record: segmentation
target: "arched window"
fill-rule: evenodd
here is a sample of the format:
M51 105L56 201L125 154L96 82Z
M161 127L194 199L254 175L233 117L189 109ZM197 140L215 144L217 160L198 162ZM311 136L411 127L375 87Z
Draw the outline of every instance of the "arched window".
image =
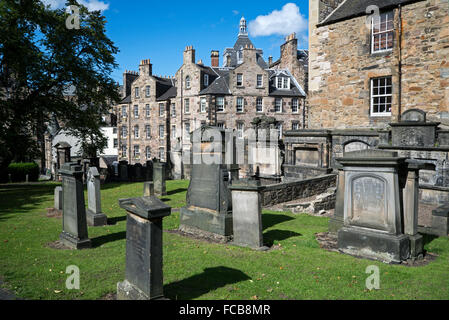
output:
M186 76L185 81L185 85L187 89L189 89L191 84L190 81L190 76Z

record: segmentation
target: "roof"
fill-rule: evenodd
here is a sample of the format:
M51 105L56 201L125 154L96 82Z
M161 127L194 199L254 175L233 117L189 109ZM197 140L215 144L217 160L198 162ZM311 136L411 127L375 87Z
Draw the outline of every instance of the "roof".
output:
M100 157L102 158L106 165L111 166L112 166L114 162L118 161L118 156L114 155L104 155Z
M270 79L269 96L287 97L285 96L292 97L298 97L296 96L306 97L306 94L304 90L294 77L292 75L289 70L285 69L286 70L279 69L275 70L269 70L270 74ZM290 79L290 90L282 89L276 89L274 80L270 80L278 75L288 76Z
M322 26L332 24L337 22L346 20L360 16L363 16L367 14L367 9L368 5L373 5L378 7L381 10L387 10L396 7L400 4L405 5L425 0L371 0L368 4L364 1L346 0L338 7L325 19L320 23L319 22L318 26Z
M128 95L128 96L121 100L120 103L121 104L130 104L132 102L131 97L131 95Z
M229 70L227 69L214 68L213 70L218 74L218 77L206 88L200 92L200 95L227 95L231 94L229 87Z
M177 87L170 87L166 92L156 99L158 101L163 101L174 98L177 96Z

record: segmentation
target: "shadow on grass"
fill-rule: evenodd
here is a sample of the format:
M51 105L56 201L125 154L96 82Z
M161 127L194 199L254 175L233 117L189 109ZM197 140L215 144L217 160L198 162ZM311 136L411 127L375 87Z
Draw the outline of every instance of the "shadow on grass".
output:
M168 191L167 193L167 197L168 196L184 192L185 192L189 189L183 188L179 188L177 189Z
M293 220L295 219L291 217L286 215L280 214L269 214L263 213L262 216L263 230L265 230L271 227L284 222Z
M122 231L117 233L111 234L106 235L91 239L92 244L92 248L96 248L101 246L104 244L117 241L122 240L126 238L126 231Z
M115 225L119 222L124 221L126 221L127 217L128 216L121 216L119 217L107 218L107 225Z
M302 234L293 231L283 230L271 230L263 234L263 236L264 244L270 247L274 244L274 241L280 241L288 239L294 237L302 236Z
M222 267L207 268L201 273L180 281L174 282L164 286L164 292L167 297L172 300L189 300L197 298L212 291L230 284L233 284L252 279L240 270L220 266Z

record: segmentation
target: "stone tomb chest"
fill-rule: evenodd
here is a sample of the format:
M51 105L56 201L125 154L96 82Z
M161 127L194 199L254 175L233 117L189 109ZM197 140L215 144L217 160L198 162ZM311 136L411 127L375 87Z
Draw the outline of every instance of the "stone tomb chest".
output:
M409 258L410 254L410 247L409 238L403 233L403 218L402 191L405 186L407 174L407 166L406 159L397 157L397 152L374 150L362 150L364 151L350 152L346 153L344 158L337 159L343 166L345 178L344 211L344 227L338 231L338 242L339 250L348 254L374 259L389 263L398 263Z

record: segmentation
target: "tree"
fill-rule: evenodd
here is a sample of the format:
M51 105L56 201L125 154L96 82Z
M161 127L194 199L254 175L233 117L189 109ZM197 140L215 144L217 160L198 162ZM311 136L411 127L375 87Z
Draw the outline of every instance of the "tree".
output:
M38 0L1 0L0 5L0 113L0 166L6 166L12 161L20 161L32 159L39 156L45 161L45 146L44 135L47 123L54 118L69 133L82 139L84 150L91 155L95 152L91 149L103 149L105 140L100 129L102 118L119 99L117 85L110 75L117 66L114 55L119 51L107 36L105 30L106 20L99 11L90 12L75 0L68 0L66 6L75 5L79 10L79 28L68 29L66 22L74 17L64 9L53 10ZM66 91L70 88L75 88L74 94L67 98Z

